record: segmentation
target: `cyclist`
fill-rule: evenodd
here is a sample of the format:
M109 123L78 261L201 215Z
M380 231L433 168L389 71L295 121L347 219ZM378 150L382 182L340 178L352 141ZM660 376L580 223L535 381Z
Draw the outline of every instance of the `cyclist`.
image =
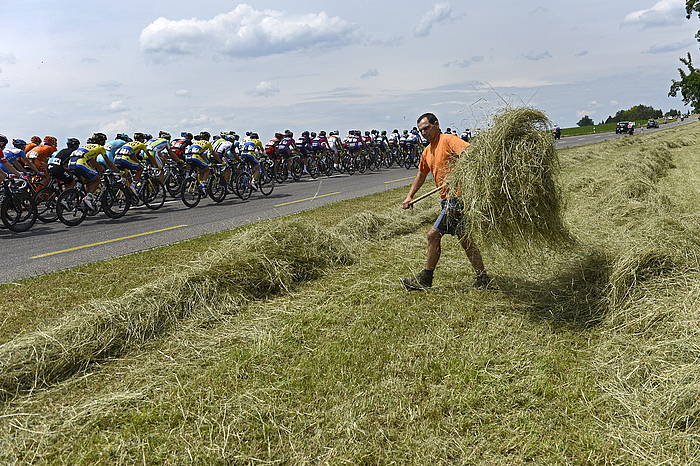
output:
M308 174L307 168L306 168L309 155L311 154L311 146L312 140L316 135L316 133L311 133L308 131L304 131L301 135L296 142L296 146L301 154L302 158L303 170L304 173ZM313 137L310 135L313 134Z
M192 133L186 132L181 132L181 137L176 139L172 140L171 144L171 148L175 157L174 160L180 165L184 163L186 149L192 144L193 137Z
M447 129L446 127L445 134L453 134L452 130L449 126Z
M81 146L72 153L69 163L68 168L71 173L86 181L85 188L87 194L83 200L90 209L93 209L96 198L95 193L99 184L100 178L100 174L104 172L104 168L96 160L99 155L103 155L107 152L104 146L106 142L106 136L102 133L94 133L87 141L87 143ZM114 171L119 171L112 161L105 157L108 167Z
M146 144L146 135L142 133L134 133L133 140L127 142L118 149L113 163L121 170L127 171L126 172L130 188L135 195L136 191L134 181L140 181L144 168L143 164L145 156L149 156ZM134 176L132 178L132 172L134 172Z
M199 187L202 192L204 192L210 175L209 160L208 155L214 151L210 140L211 134L203 130L199 135L195 136L193 142L188 148L186 155L186 160L190 165L194 169L197 171L200 178L200 183Z
M127 135L119 132L114 140L109 141L105 144L105 148L106 152L105 155L99 155L96 160L106 169L109 167L105 159L108 158L114 163L117 152L122 146L131 141L131 138Z
M28 159L33 163L37 170L37 171L45 173L47 172L47 162L52 155L57 149L57 139L52 136L46 136L41 144L35 147L29 152L27 154ZM44 175L45 181L48 181L48 175Z
M36 167L31 163L26 160L26 153L24 149L27 147L26 141L19 139L12 139L13 149L4 149L4 157L7 162L14 167L15 171L20 173L25 172L28 170L35 173L37 172Z
M465 128L462 132L460 136L461 139L465 142L469 142L471 135L469 129Z
M14 166L11 162L6 159L5 154L5 148L8 142L8 138L0 133L0 181L4 180L6 174L11 174L19 177L21 174Z
M291 173L292 169L292 157L296 146L293 134L290 130L285 130L283 135L276 148L277 152L286 162L288 171Z
M240 160L240 159L236 150L236 144L238 141L238 136L232 131L224 131L220 133L220 137L212 143L212 153L219 163L224 163L224 158L231 162ZM224 171L223 175L227 185L230 181L232 171L229 163L226 163L227 167Z
M162 162L169 159L179 162L177 155L173 151L170 144L171 134L165 131L160 131L158 138L151 139L147 144L148 152L154 155L155 162L159 163L159 167L162 167Z
M75 178L67 171L69 162L72 154L80 145L79 140L74 138L67 138L67 147L54 154L48 161L48 172L50 176L64 183L68 188L72 188L75 184Z
M41 144L42 140L39 136L32 136L30 140L30 143L26 145L24 149L25 153L29 154L28 153Z
M240 158L245 161L253 167L253 179L251 182L253 189L258 190L255 181L260 179L260 163L256 155L262 156L264 152L263 146L257 133L252 132L244 143L241 150Z

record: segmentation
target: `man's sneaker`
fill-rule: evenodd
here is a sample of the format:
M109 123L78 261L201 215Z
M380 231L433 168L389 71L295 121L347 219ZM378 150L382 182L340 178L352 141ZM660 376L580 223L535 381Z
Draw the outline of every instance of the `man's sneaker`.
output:
M485 272L480 272L482 273L477 274L474 281L473 287L477 289L483 290L488 288L492 282L492 278Z
M407 290L412 291L424 291L432 287L432 277L428 277L425 271L421 271L421 272L413 277L400 278L401 283Z

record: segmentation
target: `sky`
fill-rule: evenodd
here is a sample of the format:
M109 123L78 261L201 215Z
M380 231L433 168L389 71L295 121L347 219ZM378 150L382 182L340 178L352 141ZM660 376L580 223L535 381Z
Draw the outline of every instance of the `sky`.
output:
M665 110L683 107L681 100L667 97L671 79L678 78L679 57L699 49L694 37L700 21L685 18L684 0L590 0L582 2L544 0L487 2L467 1L421 1L249 0L249 4L226 0L174 1L93 0L0 0L0 17L3 25L0 43L0 132L8 137L53 136L85 138L98 129L112 137L116 132L201 131L258 131L264 139L278 131L412 128L418 115L430 111L439 117L442 128L482 127L502 105L529 105L543 110L561 127L573 126L585 114L598 122L622 109L641 103Z

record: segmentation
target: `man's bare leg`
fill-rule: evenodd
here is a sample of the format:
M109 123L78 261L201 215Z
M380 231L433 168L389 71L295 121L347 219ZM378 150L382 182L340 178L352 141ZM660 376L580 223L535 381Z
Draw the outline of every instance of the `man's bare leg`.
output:
M428 241L427 253L426 270L433 271L436 267L441 255L441 240L443 235L438 231L433 228L431 228L427 235L427 243Z
M466 236L464 236L460 239L460 243L465 251L469 260L477 274L485 273L485 268L481 254L477 246Z

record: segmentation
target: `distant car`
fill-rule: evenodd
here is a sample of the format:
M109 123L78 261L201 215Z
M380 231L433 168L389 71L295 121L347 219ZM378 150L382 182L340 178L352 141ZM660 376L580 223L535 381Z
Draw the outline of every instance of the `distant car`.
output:
M669 115L669 116L666 117L667 121L670 121L674 120L674 117Z
M634 128L634 122L622 121L623 122L618 122L615 129L615 133L618 134L633 134Z
M647 125L647 129L655 128L659 128L659 125L657 121L652 119L648 121Z

